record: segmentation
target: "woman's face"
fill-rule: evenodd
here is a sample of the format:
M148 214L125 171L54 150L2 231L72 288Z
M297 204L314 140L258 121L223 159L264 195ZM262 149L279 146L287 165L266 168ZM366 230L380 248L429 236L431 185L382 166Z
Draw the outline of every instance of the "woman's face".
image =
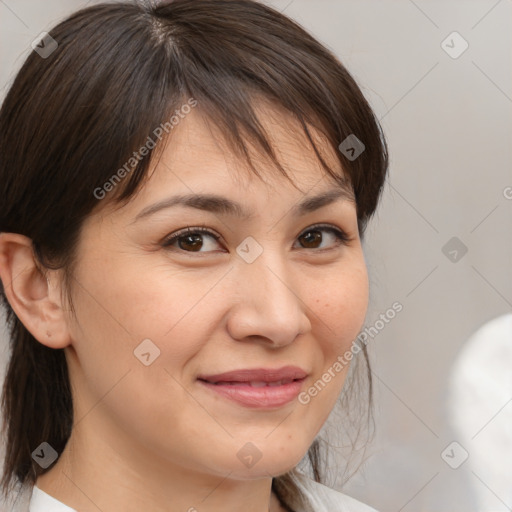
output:
M317 195L343 190L325 174L298 125L284 114L261 109L261 120L273 138L279 159L300 191L271 167L270 162L253 152L254 161L264 179L260 180L212 134L197 108L180 121L147 183L128 205L121 208L101 207L84 224L78 249L77 266L72 283L76 320L68 316L71 344L66 350L75 402L75 424L123 457L134 457L140 466L142 454L186 470L245 479L284 473L301 460L331 411L343 385L348 367L333 373L332 366L350 348L363 323L368 301L367 272L357 227L356 206L345 191L330 202L310 201ZM274 382L284 375L231 376L238 384L213 384L215 374L247 369L278 370L292 365L304 372L304 378L291 384ZM182 203L156 209L174 196L213 195L226 202L196 199L189 207ZM298 392L305 392L331 368L331 375L308 400L298 400ZM332 149L322 142L327 162L341 172L341 167ZM336 237L336 229L347 233L347 243ZM166 243L170 235L181 233L181 237Z

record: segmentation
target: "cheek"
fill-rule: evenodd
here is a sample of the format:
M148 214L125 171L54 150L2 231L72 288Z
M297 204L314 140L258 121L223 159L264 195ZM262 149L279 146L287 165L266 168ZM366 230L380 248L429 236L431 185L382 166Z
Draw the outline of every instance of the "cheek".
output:
M81 284L73 295L78 323L73 325L73 337L76 356L70 359L70 372L78 394L75 404L79 418L91 410L114 419L116 424L124 425L131 435L145 440L148 445L166 438L170 424L180 438L187 439L190 435L190 418L198 414L203 425L209 418L189 396L187 391L180 383L185 381L183 371L188 361L198 353L208 338L207 334L214 323L208 321L210 302L205 295L219 277L212 278L195 285L185 272L164 279L162 271L148 266L135 268L134 261L121 263L121 258L116 266L102 265L95 268L84 266L76 277ZM133 353L145 339L150 339L160 352L158 356L147 366ZM153 348L149 345L150 359ZM178 294L175 289L186 291Z
M118 333L124 348L128 342L132 350L145 338L153 339L156 344L170 337L190 323L190 315L195 315L206 290L214 284L215 276L203 280L199 282L189 277L186 271L178 272L170 272L157 266L152 266L135 258L120 258L113 264L108 263L100 265L90 264L82 269L80 280L86 285L79 287L78 308L80 322L91 328L100 327L100 335L109 331ZM116 340L112 340L111 347L116 347Z
M318 433L334 407L342 389L351 363L346 354L350 352L353 343L362 328L366 314L369 295L366 265L363 259L361 263L345 266L343 270L331 274L332 278L323 280L323 286L311 286L309 297L312 302L315 320L312 339L315 344L315 361L313 375L298 398L299 402L308 412L307 417L311 419L306 432L313 439Z
M323 286L316 286L311 288L310 292L316 319L313 328L314 333L313 337L317 357L314 372L314 377L311 381L301 403L307 403L316 412L312 415L318 418L318 429L332 409L343 387L351 362L345 355L351 351L352 345L363 326L367 310L369 294L368 285L368 276L364 260L353 265L347 265L340 271L329 274L334 277L323 280Z
M142 266L137 258L118 258L115 265L106 262L97 265L90 262L77 273L77 280L84 286L77 286L75 303L79 325L74 325L72 334L77 359L71 363L76 366L74 374L83 376L84 381L80 387L88 391L91 403L110 389L127 371L131 372L118 388L126 388L128 402L131 391L154 396L147 404L148 412L154 399L160 407L160 397L154 395L154 390L161 390L181 396L176 382L186 382L187 363L196 356L211 337L216 325L215 317L219 302L213 303L208 291L214 288L220 276L214 272L196 280L186 271L174 272L146 264ZM151 363L146 367L138 357L147 351L141 347L149 347ZM128 381L135 384L133 390ZM168 404L161 410L169 410Z
M338 353L345 350L357 336L363 325L367 310L369 295L367 270L364 262L348 267L333 277L324 281L323 286L311 288L311 296L315 297L314 301L315 305L314 309L318 316L324 336L320 336L324 341L326 351Z

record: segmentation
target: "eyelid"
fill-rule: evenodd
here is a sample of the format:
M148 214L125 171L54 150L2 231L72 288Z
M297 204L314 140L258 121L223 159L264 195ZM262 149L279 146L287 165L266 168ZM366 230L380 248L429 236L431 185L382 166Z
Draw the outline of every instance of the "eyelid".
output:
M338 233L343 240L347 242L351 241L352 239L345 230L333 224L320 223L309 226L302 231L298 236L299 238L303 234L309 231L316 229L320 229L331 230L331 232Z

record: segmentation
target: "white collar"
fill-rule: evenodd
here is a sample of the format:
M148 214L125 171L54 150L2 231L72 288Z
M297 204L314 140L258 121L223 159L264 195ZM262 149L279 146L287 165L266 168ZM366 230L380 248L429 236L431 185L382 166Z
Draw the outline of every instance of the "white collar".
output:
M48 494L41 489L34 485L32 490L32 494L29 506L29 512L77 512L76 510L66 505L52 496Z

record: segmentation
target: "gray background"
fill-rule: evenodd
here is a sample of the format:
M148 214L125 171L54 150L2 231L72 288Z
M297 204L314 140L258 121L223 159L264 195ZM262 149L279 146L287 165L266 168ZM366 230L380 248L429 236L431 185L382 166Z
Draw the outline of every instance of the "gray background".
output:
M344 491L382 511L510 510L512 503L484 472L465 464L454 470L439 455L457 437L447 422L446 399L448 380L457 355L472 334L487 321L512 310L512 200L505 197L504 190L512 185L511 161L512 105L511 70L512 4L510 0L447 1L407 0L289 0L267 2L301 23L337 54L359 83L381 121L390 146L391 168L382 203L367 233L365 245L372 285L369 326L397 300L404 308L370 343L376 389L376 438L366 451L362 470L344 486ZM42 31L87 2L48 0L0 0L1 97L29 50L31 41ZM467 50L455 60L446 53L440 44L455 30L470 44ZM453 263L441 250L455 236L469 249L463 257ZM482 417L482 425L510 431L498 406L492 417ZM6 333L1 331L0 355L5 362ZM476 495L484 496L485 505L478 505ZM447 41L456 51L461 45ZM492 384L492 367L487 376Z

